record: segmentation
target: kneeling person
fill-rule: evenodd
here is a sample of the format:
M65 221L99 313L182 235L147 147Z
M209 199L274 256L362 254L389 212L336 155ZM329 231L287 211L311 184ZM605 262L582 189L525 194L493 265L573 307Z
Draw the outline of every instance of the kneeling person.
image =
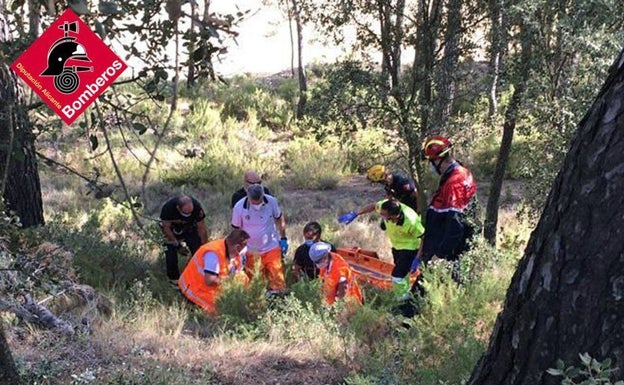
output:
M328 304L333 304L338 299L345 298L348 302L362 304L363 301L361 289L355 279L354 274L347 262L338 254L331 251L332 246L324 242L317 242L310 246L309 256L319 270L319 277L323 284L323 290L325 295L325 299Z
M246 285L249 280L243 270L244 264L239 253L246 247L249 236L245 231L236 228L226 237L209 242L200 247L187 265L178 282L179 287L182 293L187 299L201 307L210 313L215 313L215 302L220 290L220 284L226 279L235 279Z

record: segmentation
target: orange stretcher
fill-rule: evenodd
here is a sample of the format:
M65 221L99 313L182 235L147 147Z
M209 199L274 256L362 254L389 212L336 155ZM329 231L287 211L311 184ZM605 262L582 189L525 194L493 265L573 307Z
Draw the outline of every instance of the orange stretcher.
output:
M383 289L392 290L392 282L391 273L394 267L393 263L381 260L376 251L363 250L358 247L337 247L337 253L342 256L352 269L356 277L359 282L366 282ZM420 270L418 268L414 273L410 274L410 284L414 283L420 274Z

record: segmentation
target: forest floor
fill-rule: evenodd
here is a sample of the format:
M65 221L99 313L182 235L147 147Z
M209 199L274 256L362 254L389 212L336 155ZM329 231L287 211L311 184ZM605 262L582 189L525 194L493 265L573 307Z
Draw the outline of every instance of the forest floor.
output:
M125 382L124 373L135 373L132 378L161 378L163 383L173 382L180 371L189 383L242 385L251 383L280 385L309 384L341 384L347 369L343 364L328 361L318 355L318 351L307 344L290 344L233 340L226 337L214 338L215 331L197 330L197 325L187 319L188 307L180 298L179 303L168 304L168 314L139 314L129 323L127 317L113 313L109 319L100 318L82 328L74 336L63 336L51 331L39 330L26 325L17 325L7 330L8 341L21 367L28 368L27 382L42 384L94 384L105 378L110 383L150 383L146 382ZM360 175L352 175L342 179L334 189L321 191L282 188L277 195L292 225L288 230L293 252L303 224L315 218L333 218L358 206L379 200L384 196L380 185L373 185ZM348 227L331 224L333 235L340 240L342 245L357 245L365 249L377 250L383 258L389 258L389 243L381 233L370 235L370 227L356 221ZM513 219L515 206L521 197L521 181L506 181L503 190L500 224ZM44 200L61 199L44 180L53 176L48 175L43 178ZM478 186L481 206L485 206L489 184L481 182ZM195 320L200 314L190 311Z

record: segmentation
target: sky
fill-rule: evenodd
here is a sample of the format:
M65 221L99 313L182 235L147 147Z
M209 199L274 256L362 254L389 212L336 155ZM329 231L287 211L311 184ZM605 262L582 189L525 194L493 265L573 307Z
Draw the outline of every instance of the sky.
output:
M236 7L234 3L242 10L249 9L251 11L247 19L242 22L237 30L241 33L236 40L237 44L229 45L228 55L221 61L215 61L215 66L218 72L226 76L239 73L271 74L290 69L291 63L291 45L287 20L276 7L263 6L260 0L237 0L236 2L230 1L213 2L211 9L217 12L236 12ZM314 40L315 32L309 28L304 31L304 61L308 64L316 62L329 62L334 61L339 57L347 54L346 49L333 46L326 46L320 42Z

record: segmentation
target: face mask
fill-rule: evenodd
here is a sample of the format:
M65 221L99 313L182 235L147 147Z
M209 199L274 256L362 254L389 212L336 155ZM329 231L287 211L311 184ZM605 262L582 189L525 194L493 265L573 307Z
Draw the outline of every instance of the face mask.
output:
M260 204L251 204L251 206L254 210L259 211L262 207L264 205Z
M312 240L305 240L304 243L305 245L310 246L315 242Z
M183 217L187 218L191 216L192 215L192 211L191 213L185 213L181 211L179 211L180 215Z
M326 267L328 265L329 261L330 260L326 259L323 261L318 261L320 262L315 264L317 268L321 269Z

